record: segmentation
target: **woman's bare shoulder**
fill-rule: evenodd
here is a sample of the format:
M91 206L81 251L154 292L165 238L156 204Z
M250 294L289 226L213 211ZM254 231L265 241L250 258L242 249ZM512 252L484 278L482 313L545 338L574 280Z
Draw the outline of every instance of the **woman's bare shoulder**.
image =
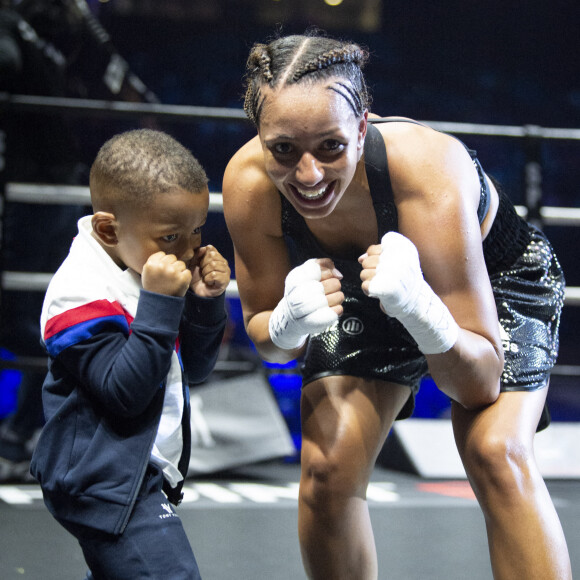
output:
M389 163L389 170L394 188L400 190L421 191L427 179L431 183L439 177L444 175L448 178L464 176L473 173L473 164L467 151L461 142L449 135L435 130L427 125L406 118L398 117L387 123L380 123L376 125L384 139L387 151Z
M224 174L222 191L223 197L224 212L226 219L231 226L250 219L254 221L264 219L266 223L276 223L280 220L272 220L273 212L280 214L280 202L276 188L268 176L265 169L262 148L258 137L255 137L239 149L229 161Z

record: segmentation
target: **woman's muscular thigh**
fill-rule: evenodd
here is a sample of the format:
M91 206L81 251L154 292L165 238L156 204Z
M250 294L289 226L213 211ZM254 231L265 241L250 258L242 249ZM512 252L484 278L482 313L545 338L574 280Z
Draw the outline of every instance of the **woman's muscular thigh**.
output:
M335 493L350 495L354 493L364 493L378 454L395 419L410 395L410 388L377 380L346 376L330 376L308 383L303 389L301 406L302 426L302 470L303 480L312 478L318 483L330 488Z

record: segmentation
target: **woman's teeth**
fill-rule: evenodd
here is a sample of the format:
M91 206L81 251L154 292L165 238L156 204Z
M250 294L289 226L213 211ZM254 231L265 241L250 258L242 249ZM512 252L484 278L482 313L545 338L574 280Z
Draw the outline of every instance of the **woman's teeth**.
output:
M318 190L304 190L297 188L298 193L303 197L310 200L314 200L322 197L326 191L326 187L325 187Z

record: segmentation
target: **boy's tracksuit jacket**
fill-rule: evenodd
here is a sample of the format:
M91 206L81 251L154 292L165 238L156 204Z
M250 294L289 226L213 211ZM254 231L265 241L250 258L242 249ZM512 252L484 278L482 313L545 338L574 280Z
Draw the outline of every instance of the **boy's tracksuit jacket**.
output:
M79 220L79 231L68 256L52 279L46 294L41 320L42 337L49 356L49 369L43 388L43 403L46 422L32 458L31 472L40 482L47 507L56 518L116 534L122 533L129 518L150 459L163 407L167 375L171 365L182 361L184 396L182 474L186 473L190 450L188 385L203 381L215 366L226 322L225 295L212 299L195 296L190 290L184 298L161 295L143 290L139 276L132 271L120 269L91 235L89 216ZM163 486L170 500L179 503L183 480L175 487Z

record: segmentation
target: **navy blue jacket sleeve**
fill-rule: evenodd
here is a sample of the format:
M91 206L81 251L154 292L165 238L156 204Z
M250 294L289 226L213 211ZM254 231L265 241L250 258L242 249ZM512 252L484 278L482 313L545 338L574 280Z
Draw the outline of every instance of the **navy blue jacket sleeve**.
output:
M179 330L185 299L153 293L141 290L136 315L131 325L129 337L112 325L106 326L92 338L69 347L59 354L53 366L53 375L57 369L62 364L66 373L72 376L74 382L89 392L90 396L110 414L131 417L140 415L149 405L168 373Z
M114 327L106 328L90 339L65 349L57 358L57 365L63 365L68 373L110 414L127 417L135 417L144 412L151 402L167 375L178 337L186 381L193 384L203 381L214 368L226 324L225 297L201 298L190 292L183 298L166 296L142 290L135 318L132 323L129 337Z
M225 307L225 295L213 298L205 298L197 296L192 292L187 292L185 306L180 331L180 352L184 369L185 379L190 385L202 382L212 371L216 363L226 324L227 317Z

